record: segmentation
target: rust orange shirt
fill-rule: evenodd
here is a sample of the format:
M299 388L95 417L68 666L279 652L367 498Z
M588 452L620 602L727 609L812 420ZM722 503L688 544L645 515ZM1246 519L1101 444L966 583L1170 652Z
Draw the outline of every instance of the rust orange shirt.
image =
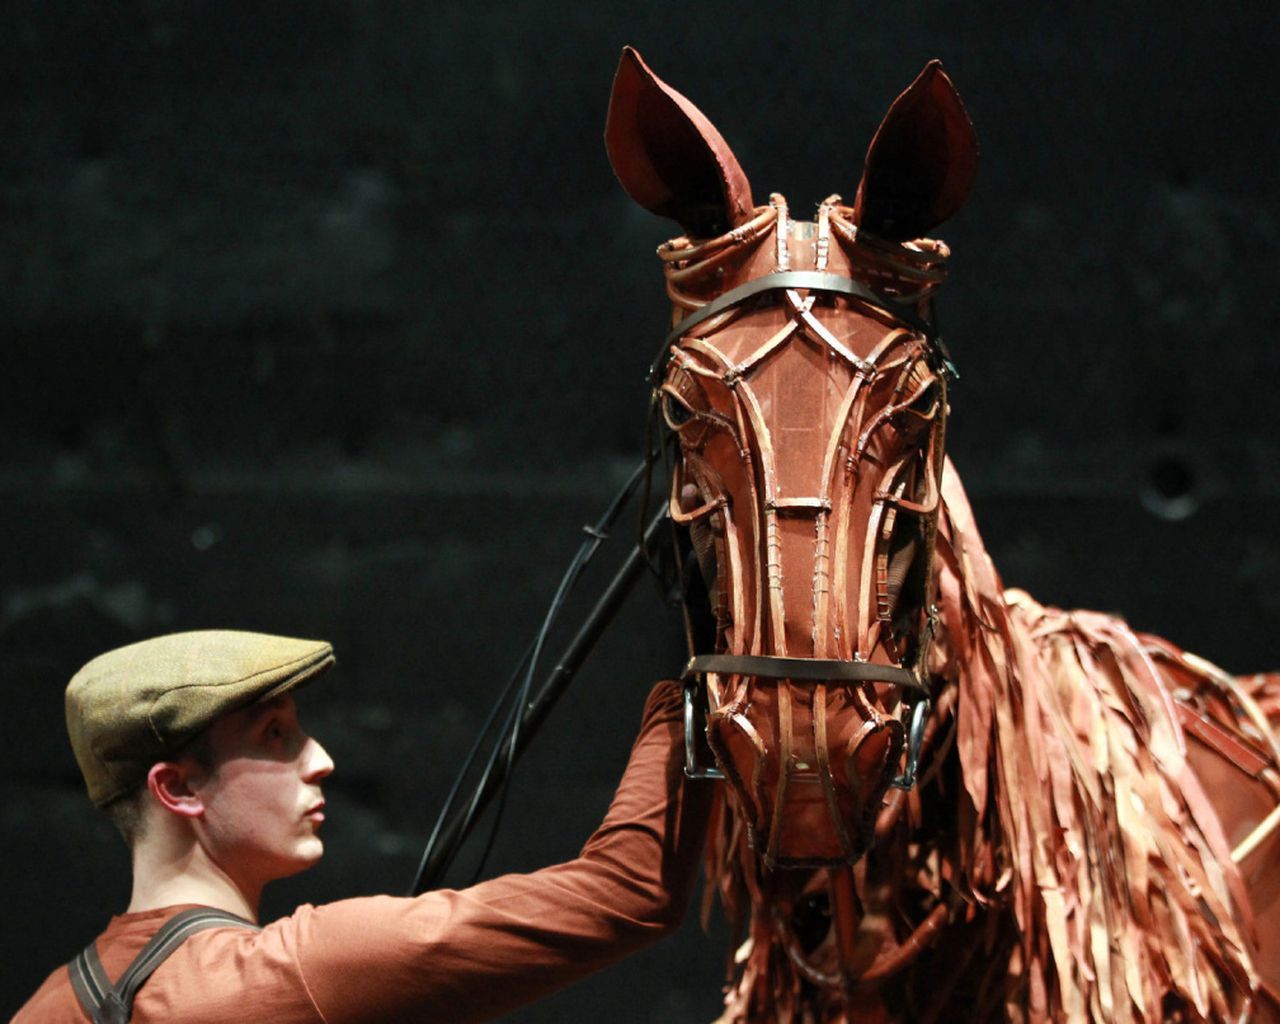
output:
M710 784L683 782L680 690L663 682L649 696L640 734L607 816L576 859L526 875L506 875L460 891L439 890L411 899L378 895L301 908L257 933L235 928L209 930L192 935L144 984L134 1004L133 1021L243 1024L248 1020L313 1022L482 1021L539 998L658 939L680 922L694 883L710 797ZM116 980L164 921L187 907L177 906L114 917L96 942L107 976ZM55 971L15 1017L15 1024L81 1024L87 1019L73 993L65 966Z

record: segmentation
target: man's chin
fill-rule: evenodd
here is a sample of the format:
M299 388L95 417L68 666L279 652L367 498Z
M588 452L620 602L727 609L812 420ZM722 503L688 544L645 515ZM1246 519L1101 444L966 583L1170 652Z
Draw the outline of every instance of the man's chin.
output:
M281 871L275 876L279 878L290 877L300 873L312 867L322 859L324 851L323 842L317 837L309 837L300 844L293 857L286 863L281 865Z

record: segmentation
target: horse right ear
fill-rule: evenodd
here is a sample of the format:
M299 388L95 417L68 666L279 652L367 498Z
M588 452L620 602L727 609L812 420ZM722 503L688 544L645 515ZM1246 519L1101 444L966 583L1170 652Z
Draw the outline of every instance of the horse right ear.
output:
M958 93L940 62L931 60L907 90L894 101L871 143L855 202L854 222L862 229L893 242L922 237L957 211L968 197L976 172L978 146L974 129Z
M714 237L749 220L753 210L750 185L735 156L715 127L690 101L655 75L634 48L624 46L613 85L605 132L606 147L612 167L622 186L637 203L656 214L676 220L690 237Z

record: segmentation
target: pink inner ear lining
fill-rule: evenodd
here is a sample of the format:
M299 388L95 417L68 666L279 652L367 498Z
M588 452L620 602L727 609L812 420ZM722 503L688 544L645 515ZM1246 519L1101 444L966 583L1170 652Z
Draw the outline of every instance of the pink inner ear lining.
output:
M671 217L690 229L708 207L721 210L729 227L736 227L750 218L754 210L749 183L730 147L708 119L687 98L661 81L632 47L625 47L616 73L605 132L607 152L619 181L636 202L658 215Z

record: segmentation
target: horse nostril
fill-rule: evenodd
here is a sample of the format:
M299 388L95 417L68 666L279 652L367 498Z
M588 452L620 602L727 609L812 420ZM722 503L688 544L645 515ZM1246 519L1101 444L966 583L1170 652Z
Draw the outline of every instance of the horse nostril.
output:
M831 913L829 895L824 892L815 892L798 901L792 913L792 929L801 948L806 954L811 953L821 945L829 932L831 924Z

